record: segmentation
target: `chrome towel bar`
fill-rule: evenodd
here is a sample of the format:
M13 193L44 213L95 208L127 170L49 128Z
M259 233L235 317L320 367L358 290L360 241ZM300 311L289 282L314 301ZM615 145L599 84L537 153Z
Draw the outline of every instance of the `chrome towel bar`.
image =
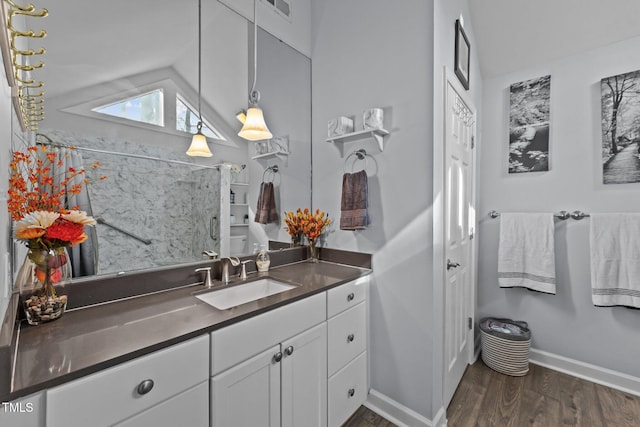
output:
M577 211L569 212L564 210L553 214L555 217L561 220L566 220L570 218L577 220L581 220L585 218L591 216L581 211ZM496 218L500 216L500 213L492 209L488 214L490 218Z

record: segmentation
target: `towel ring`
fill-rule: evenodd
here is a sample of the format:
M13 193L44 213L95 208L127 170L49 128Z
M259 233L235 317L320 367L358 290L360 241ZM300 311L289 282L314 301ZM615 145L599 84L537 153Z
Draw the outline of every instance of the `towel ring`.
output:
M346 173L346 167L349 160L352 156L356 156L358 158L353 161L353 162L351 166L351 173L355 172L354 171L355 164L356 164L358 160L364 160L365 164L362 170L366 171L368 163L367 154L366 150L364 149L360 149L355 151L348 155L343 166L343 173Z
M265 177L268 172L270 172L272 173L272 177L270 182L274 182L276 174L279 170L279 169L278 165L274 165L269 167L264 170L262 178L262 182L265 182Z

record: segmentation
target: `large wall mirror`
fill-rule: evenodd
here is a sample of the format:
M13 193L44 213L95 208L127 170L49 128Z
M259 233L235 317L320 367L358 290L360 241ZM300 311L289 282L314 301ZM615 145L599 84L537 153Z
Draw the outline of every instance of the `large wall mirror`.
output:
M274 181L278 214L311 204L311 129L310 59L260 28L258 32L257 86L262 95L260 103L269 127L280 146L290 152L285 156L255 157L262 148L237 136L241 124L234 116L246 107L253 74L253 24L218 1L202 1L202 118L212 133L207 137L213 158L191 158L185 154L197 121L198 97L198 2L158 0L125 1L67 0L49 6L49 16L41 22L49 35L41 42L46 48L45 66L37 75L45 84L45 118L39 125L36 141L64 153L68 146L75 146L74 159L87 167L99 161L98 175L108 175L106 180L90 184L78 204L99 219L94 238L83 245L81 266L74 265L74 276L100 275L202 261L204 251L214 251L222 256L248 254L269 240L289 240L281 222L258 224L254 220L261 181ZM15 140L12 148L22 150L24 142ZM268 170L278 164L277 174ZM276 150L275 143L266 149Z

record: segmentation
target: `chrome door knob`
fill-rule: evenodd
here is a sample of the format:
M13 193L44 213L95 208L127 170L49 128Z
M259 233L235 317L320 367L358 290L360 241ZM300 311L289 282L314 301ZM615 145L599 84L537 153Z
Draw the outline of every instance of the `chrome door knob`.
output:
M453 268L456 268L460 266L460 264L456 262L452 262L450 259L447 259L447 263L446 267L448 271L449 270Z

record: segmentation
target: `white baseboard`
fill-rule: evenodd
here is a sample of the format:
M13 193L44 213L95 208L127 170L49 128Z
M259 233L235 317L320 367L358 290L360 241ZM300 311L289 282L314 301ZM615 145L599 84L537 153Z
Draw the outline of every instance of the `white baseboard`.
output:
M582 362L562 356L531 348L529 356L531 363L545 367L596 383L616 389L633 395L640 396L640 378L598 366Z
M371 389L368 396L367 400L363 405L385 418L389 421L401 427L442 427L438 424L434 424L432 421L381 393ZM445 418L444 407L435 416L435 422L441 422L439 418ZM445 422L442 426L446 426L446 419Z

